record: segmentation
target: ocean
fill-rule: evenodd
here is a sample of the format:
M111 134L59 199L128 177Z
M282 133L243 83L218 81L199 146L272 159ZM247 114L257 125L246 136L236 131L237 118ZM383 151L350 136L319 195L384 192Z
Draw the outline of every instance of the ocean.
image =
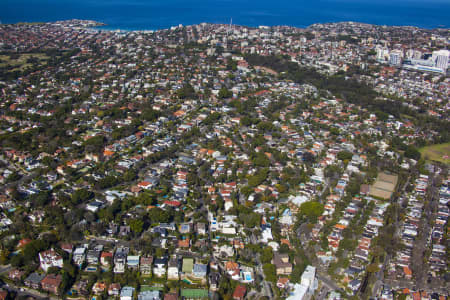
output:
M90 19L108 24L104 29L141 30L149 30L162 29L181 24L185 25L196 24L203 22L228 24L232 18L233 24L251 26L268 25L266 26L285 25L300 27L306 27L315 23L350 21L382 25L407 25L427 28L450 27L450 0L269 0L166 0L162 1L158 0L0 0L0 22L5 23L30 22L42 22L72 19Z

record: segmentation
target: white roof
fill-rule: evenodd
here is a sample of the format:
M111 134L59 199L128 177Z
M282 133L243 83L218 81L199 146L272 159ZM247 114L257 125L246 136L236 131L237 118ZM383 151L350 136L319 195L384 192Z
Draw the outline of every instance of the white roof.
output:
M308 288L306 286L298 284L295 284L294 286L294 290L288 298L285 299L290 300L300 300L304 299L305 296Z
M78 255L84 254L84 253L86 249L81 247L79 247L75 249L74 254L75 255L79 254Z
M132 297L133 295L134 289L133 287L125 286L127 287L123 287L121 291L121 297Z
M295 196L297 197L290 196L289 199L289 201L298 206L299 206L303 203L308 201L309 199L307 197L303 196Z
M314 281L316 270L316 268L312 266L308 265L303 273L301 277L301 281L302 285L309 287Z

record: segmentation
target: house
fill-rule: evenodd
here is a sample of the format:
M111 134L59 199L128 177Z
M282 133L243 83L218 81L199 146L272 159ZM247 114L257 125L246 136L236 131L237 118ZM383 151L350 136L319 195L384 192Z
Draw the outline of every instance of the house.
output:
M233 293L233 299L236 300L243 300L245 296L246 292L246 290L245 286L242 285L238 285L235 289Z
M133 300L133 297L135 289L133 287L125 286L127 287L123 287L120 293L120 300Z
M96 282L92 288L92 290L94 293L95 294L99 294L104 293L102 292L106 290L106 284L102 282Z
M129 249L125 247L119 247L116 251L114 257L114 273L123 273L125 272L125 268L127 256L129 251Z
M21 271L17 269L13 269L9 272L8 276L11 280L18 281L20 281L22 277L25 273L24 271Z
M118 296L120 293L120 284L118 283L111 283L108 288L108 295L111 296Z
M239 267L238 263L230 261L227 261L225 264L225 268L226 272L230 273L231 272L235 271L239 271Z
M412 277L412 273L411 269L407 266L404 266L403 269L405 276L406 279L410 280Z
M86 248L82 247L77 247L74 252L73 255L73 259L74 263L80 267L80 269L85 260L85 254Z
M153 188L153 186L152 182L148 181L143 181L138 183L138 187L142 188L143 189L148 189L146 190Z
M62 279L61 275L49 274L41 281L41 286L43 290L47 291L56 295L58 295L58 289L62 281Z
M221 277L219 273L215 272L210 272L209 277L209 286L211 291L218 291L219 287L220 279Z
M86 205L86 209L90 211L95 213L96 212L100 209L104 207L104 203L100 201L96 200L92 202L91 202Z
M73 252L73 245L68 243L64 243L62 244L61 245L61 249L70 254Z
M113 203L116 199L123 200L127 195L127 193L123 192L121 192L113 190L109 190L104 192L106 201L110 204L114 204Z
M225 263L225 269L228 274L229 275L230 275L233 280L239 280L240 278L240 271L239 264L235 262L229 261Z
M277 287L281 289L282 289L286 288L288 283L289 283L289 278L285 277L280 277L277 282Z
M146 257L142 256L140 259L140 271L142 275L151 275L152 273L152 269L153 257Z
M193 224L187 223L182 223L184 224L180 224L179 228L179 232L182 234L187 234L191 232L191 225Z
M168 280L179 280L179 260L175 257L174 257L169 260L168 267L167 276L168 274Z
M87 286L88 282L85 280L80 280L74 284L70 290L70 293L72 293L72 295L82 295L84 296L89 295L90 291L87 290Z
M8 291L2 290L0 290L0 300L6 300L8 297Z
M178 248L189 248L190 246L190 239L187 238L185 239L178 240Z
M178 298L177 294L173 293L166 293L164 296L164 300L178 300Z
M157 226L152 229L152 231L155 233L159 233L161 237L167 237L168 233L168 230L165 228L159 227L161 226Z
M119 231L119 236L121 236L125 237L129 235L131 231L130 226L120 226Z
M202 235L203 235L207 234L206 225L205 223L196 223L196 226L197 234Z
M254 281L253 272L252 268L250 267L242 266L241 268L240 277L240 281L243 283L251 283Z
M112 236L116 235L118 231L118 226L116 224L110 223L108 228L106 230L107 233Z
M127 255L127 264L128 268L137 269L139 268L140 256L133 256L129 255L128 257Z
M223 245L219 247L218 245L214 245L214 251L216 256L227 257L231 257L233 256L235 251L233 247L228 245Z
M203 264L194 264L193 269L193 276L198 279L206 279L207 271L207 265Z
M113 253L111 252L103 251L100 256L100 261L101 265L105 266L109 266L112 262L113 260Z
M274 264L276 268L276 271L277 275L290 275L292 272L292 265L289 261L289 255L285 253L281 253L275 252L272 260L272 264Z
M41 281L44 279L45 275L36 273L31 273L24 281L25 285L33 289L39 289L41 286Z
M161 258L156 258L154 261L154 265L153 272L155 276L160 277L162 277L167 274L166 273L167 258L163 257Z
M423 298L421 296L419 291L415 292L411 292L412 300L422 300Z
M26 239L21 239L18 243L17 248L22 249L29 243L31 242L31 239L25 238Z
M361 280L357 279L355 279L353 280L348 283L348 287L354 292L356 292L359 288L361 284Z
M225 197L225 206L224 204L225 211L229 211L233 206L233 200L232 202L231 198Z
M88 264L97 265L99 260L100 254L100 252L95 250L89 250L87 254L87 262Z
M40 265L41 269L42 268L46 273L50 267L55 267L62 268L63 266L63 260L61 256L55 251L52 249L45 251L39 253Z
M169 206L173 208L177 208L181 206L183 204L179 201L173 200L167 200L162 204Z
M151 291L152 290L145 290L147 291L143 291L138 294L138 300L160 300L160 291L155 290Z

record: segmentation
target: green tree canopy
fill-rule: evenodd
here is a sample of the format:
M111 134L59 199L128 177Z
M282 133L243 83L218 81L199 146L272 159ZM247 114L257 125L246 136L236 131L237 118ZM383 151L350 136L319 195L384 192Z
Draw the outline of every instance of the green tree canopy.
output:
M266 280L271 282L275 283L277 279L276 273L276 269L275 265L268 263L263 265L263 269L265 277Z
M421 153L413 146L411 145L406 148L405 155L407 157L415 160L419 160L421 157Z
M310 220L315 220L320 216L321 216L324 210L323 204L320 203L315 201L309 201L301 204L300 209L300 213L305 216Z
M226 87L222 87L219 91L218 97L222 99L227 98L231 98L233 95L232 91L228 90Z
M170 215L167 211L163 210L160 208L153 208L148 212L148 216L152 223L166 223L170 221Z
M264 263L270 263L273 257L273 251L271 247L270 246L266 246L268 247L263 248L261 255L261 262Z
M72 195L72 199L71 197L72 202L74 205L82 203L92 198L93 198L94 194L92 192L85 189L78 189L80 190L76 190Z
M150 122L154 121L159 117L159 113L151 108L145 108L147 109L143 110L142 115L141 115L143 120L150 121Z
M177 90L177 94L180 99L192 98L196 98L196 94L194 88L189 84L185 84L183 87Z
M337 155L337 157L338 159L343 161L346 160L351 160L353 156L353 154L351 152L347 151L340 151Z
M144 223L143 220L139 219L131 219L129 222L130 229L134 232L138 234L142 232L143 230Z
M94 152L94 151L98 152L102 149L106 139L105 137L101 135L97 135L86 140L83 144L85 146L86 150L87 151Z

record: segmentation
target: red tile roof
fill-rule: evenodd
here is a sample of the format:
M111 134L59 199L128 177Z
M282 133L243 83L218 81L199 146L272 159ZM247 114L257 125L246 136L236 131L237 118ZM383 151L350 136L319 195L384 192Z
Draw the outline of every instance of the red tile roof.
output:
M233 294L233 299L243 299L246 293L246 289L245 286L239 285L238 285L235 290Z

